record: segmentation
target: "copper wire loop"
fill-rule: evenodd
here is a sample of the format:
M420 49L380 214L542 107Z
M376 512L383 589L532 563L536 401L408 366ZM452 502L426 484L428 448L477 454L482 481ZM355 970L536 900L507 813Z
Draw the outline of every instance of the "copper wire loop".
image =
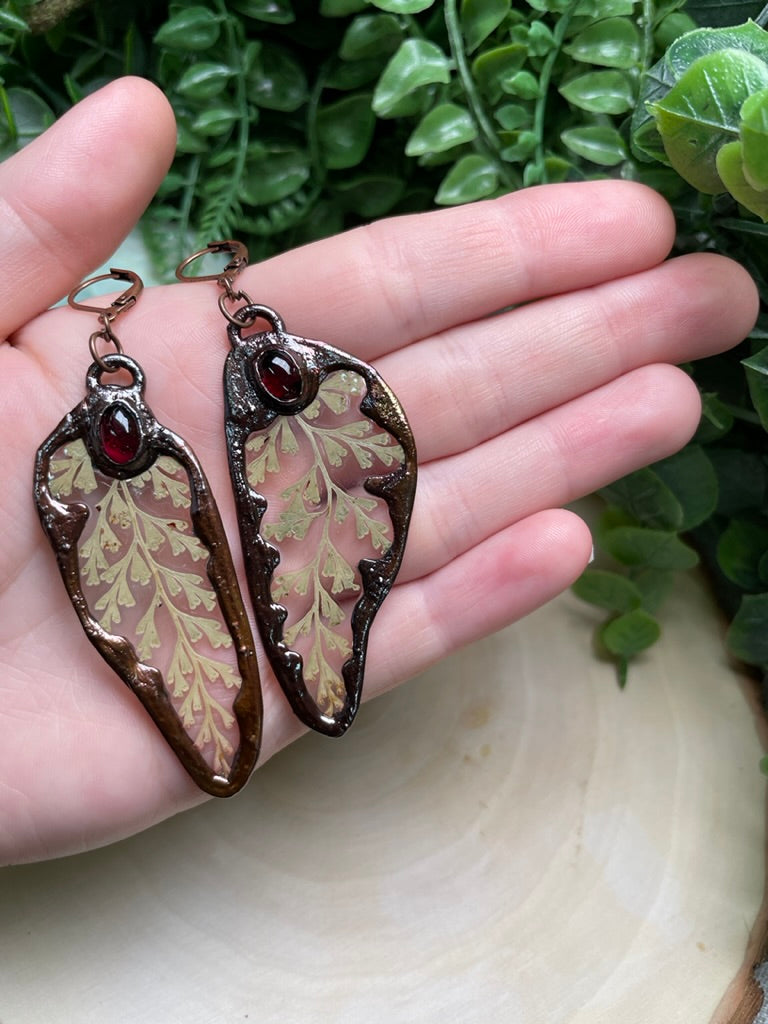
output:
M231 312L226 306L226 301L243 301L247 307L253 305L252 299L244 292L227 290L219 296L218 303L220 309L222 313L229 322L237 326L251 326L258 318L258 314L253 314L247 317L239 316L243 308Z
M123 355L123 348L121 342L111 329L106 319L104 319L104 326L90 335L89 340L89 349L93 360L102 372L107 373L115 372L114 368L111 368L97 349L97 339L102 339L104 342L113 344L115 354Z
M236 294L232 286L237 275L248 265L248 251L244 244L236 240L222 240L209 243L205 248L199 250L183 260L177 267L175 273L178 280L185 281L205 281L214 280L225 289L230 299ZM196 276L192 276L184 273L189 265L208 254L228 253L233 257L219 273Z

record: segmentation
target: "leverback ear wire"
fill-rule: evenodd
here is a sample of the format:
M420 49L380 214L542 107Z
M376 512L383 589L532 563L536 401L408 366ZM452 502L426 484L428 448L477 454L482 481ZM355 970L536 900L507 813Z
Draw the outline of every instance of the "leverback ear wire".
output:
M110 272L89 278L78 285L67 296L68 305L72 308L100 314L98 318L102 326L91 334L89 340L89 348L92 358L103 373L114 372L98 352L97 343L99 339L112 344L116 353L120 355L123 351L122 344L112 329L112 323L120 314L133 307L144 287L142 279L134 271L115 268L110 268ZM105 280L127 281L131 286L123 292L108 306L98 306L76 301L78 295L90 286Z
M248 263L248 250L242 242L235 240L212 241L204 248L194 253L179 264L175 272L177 279L183 282L206 281L214 280L223 290L218 301L221 312L230 323L240 328L250 326L262 315L259 311L264 310L265 318L273 323L277 321L282 322L275 312L268 307L262 307L255 303L246 292L234 288L237 276L244 270ZM187 266L209 254L230 253L233 257L220 273L197 276L193 276L185 273ZM241 301L256 311L244 318L238 310L231 312L227 307L227 302L236 302Z

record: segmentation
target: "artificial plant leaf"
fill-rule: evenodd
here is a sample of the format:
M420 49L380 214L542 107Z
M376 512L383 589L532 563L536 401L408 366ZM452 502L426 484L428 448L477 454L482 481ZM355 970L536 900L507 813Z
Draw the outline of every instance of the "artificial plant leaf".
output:
M435 197L435 202L439 205L456 205L473 201L490 196L498 188L498 168L490 158L476 154L470 154L459 159L444 178Z
M400 21L393 14L363 14L353 19L346 31L339 47L339 56L346 61L355 61L388 56L397 50L404 38L404 33Z
M768 476L764 459L759 452L717 446L709 449L708 455L717 476L719 497L716 510L719 515L731 518L747 510L757 510L761 508L765 500L768 487Z
M292 195L308 180L310 173L309 159L304 151L288 146L281 146L276 143L265 148L262 153L257 153L247 161L243 179L237 194L242 201L254 206L264 206L278 201Z
M720 537L717 547L717 557L718 563L725 576L744 590L749 591L761 590L765 584L760 573L760 563L768 549L768 529L759 523L744 519L735 518L730 521Z
M241 14L259 21L282 25L289 24L295 21L295 15L290 0L231 0L231 6Z
M330 735L341 735L353 720L361 697L368 632L376 612L393 583L402 557L415 487L416 453L410 428L394 396L372 368L335 348L287 334L275 312L247 305L238 315L245 320L251 313L270 320L273 330L245 337L236 323L228 328L232 347L225 369L226 435L249 585L266 653L292 708L305 725Z
M664 98L650 106L669 162L684 179L704 193L716 194L725 190L716 165L717 153L724 144L738 139L741 106L751 94L768 86L768 65L750 53L730 49L704 56L696 60Z
M619 660L619 682L622 687L626 684L628 661L652 645L658 640L661 631L658 622L645 610L638 608L612 619L603 626L599 633L600 639L606 648Z
M648 613L642 609L636 608L609 621L601 630L600 636L607 649L613 654L631 658L654 644L660 636L660 628L658 622Z
M490 35L498 28L510 12L511 6L511 0L462 0L461 9L461 24L467 53L473 52Z
M762 89L746 99L740 111L741 119L739 131L742 148L743 173L744 177L751 187L759 192L768 190L768 89ZM764 221L768 220L768 216L761 216Z
M370 146L375 129L376 119L371 107L371 93L359 93L343 97L335 102L319 109L317 117L318 140L326 167L332 170L345 169L355 166L363 160Z
M154 42L158 46L173 50L192 51L206 51L211 49L219 39L220 31L220 18L206 6L192 5L177 11L162 25L155 35Z
M635 89L626 74L618 70L594 71L574 78L559 87L559 91L569 103L588 111L615 115L624 113L632 109L635 103Z
M35 496L42 525L53 547L67 592L87 636L108 664L135 693L198 786L213 795L228 796L245 784L258 757L261 726L261 699L255 649L218 510L196 458L183 441L158 423L143 401L143 374L132 360L112 354L110 367L135 374L132 385L104 385L99 366L89 369L87 397L65 417L39 449L35 470Z
M614 68L629 69L634 67L639 63L642 47L640 33L634 22L626 17L616 17L601 20L590 24L575 36L563 49L574 59L582 62Z
M653 105L664 97L676 81L664 57L659 62L642 75L639 94L630 123L630 134L632 149L637 158L644 161L659 161L666 164L668 161L662 140L656 125L656 121L651 109Z
M768 593L745 595L727 633L727 645L733 654L748 664L760 666L768 665L768 604Z
M768 62L768 33L754 22L750 21L734 27L714 29L710 28L701 28L686 34L675 41L664 57L674 83L702 56L710 55L727 49L731 49L748 53Z
M367 6L367 0L321 0L320 7L320 14L326 17L343 17L364 10Z
M390 60L376 86L372 103L374 111L380 117L396 116L398 104L423 86L437 83L448 84L450 80L450 71L451 63L439 46L425 39L411 38L404 41Z
M5 90L0 82L0 159L4 159L34 139L53 123L55 119L53 112L41 98L31 91L20 87L11 87Z
M221 104L214 106L208 106L197 115L191 125L191 129L197 136L208 137L216 137L228 134L239 117L239 110L231 104Z
M234 69L225 64L218 62L197 62L187 69L178 81L176 88L180 94L194 100L206 100L218 96L226 87L229 80L235 73Z
M561 134L561 139L566 148L575 154L593 163L605 166L614 166L627 158L626 146L622 137L618 131L609 125L587 125L565 130Z
M740 361L745 368L752 403L759 416L763 428L768 431L768 345L753 355Z
M503 96L502 83L510 78L521 69L528 56L527 49L522 43L513 43L485 51L477 56L472 63L471 69L473 78L481 89L494 104Z
M578 0L573 14L577 17L587 17L595 21L604 18L633 15L634 11L636 0Z
M681 504L665 481L651 467L645 467L621 478L601 490L600 495L612 505L622 509L632 520L650 527L677 530L681 528L683 520L683 512Z
M298 109L307 100L308 92L306 74L296 57L289 51L277 46L273 45L268 48L262 48L259 57L247 78L247 94L249 99L259 107L271 110L289 113Z
M440 153L473 140L478 135L475 123L466 108L453 103L443 103L433 108L419 123L409 138L405 148L406 156L419 156L429 153Z
M716 473L706 452L699 444L689 444L679 452L653 465L652 470L665 484L678 502L681 512L681 519L674 525L677 530L688 531L708 519L715 509L718 501L718 485Z
M369 0L372 5L384 11L402 15L419 13L433 6L436 0Z
M379 217L390 211L403 195L405 188L404 180L394 175L384 173L364 172L353 176L345 176L344 180L335 183L334 188L337 197L343 208L352 211L361 217L368 219Z
M610 611L624 613L639 607L642 602L641 592L628 577L610 571L587 568L572 586L573 592L584 601Z
M675 532L647 528L638 526L626 525L607 530L602 536L602 544L610 554L624 565L658 569L681 570L692 568L697 565L699 560L695 551L681 540Z
M743 147L740 141L724 144L717 153L716 162L716 167L724 188L745 208L759 217L764 223L768 223L768 191L758 191L746 180L743 156Z

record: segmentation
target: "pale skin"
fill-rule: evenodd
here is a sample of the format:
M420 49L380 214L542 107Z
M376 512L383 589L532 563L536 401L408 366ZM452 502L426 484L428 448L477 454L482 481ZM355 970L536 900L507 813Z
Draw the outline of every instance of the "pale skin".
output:
M707 253L667 260L675 231L672 214L658 195L631 183L609 181L533 189L470 207L384 221L247 268L240 281L250 296L279 310L291 332L323 339L375 364L407 409L421 458L419 488L404 567L371 632L366 697L383 693L458 649L524 616L570 585L590 560L591 538L585 523L562 505L681 447L696 429L700 408L696 387L675 365L724 350L748 334L757 313L757 293L745 270L724 258ZM78 626L32 504L31 481L35 449L61 417L82 398L93 315L68 309L46 310L111 254L145 209L173 157L174 119L163 95L141 79L124 79L84 100L38 140L0 167L0 429L3 439L3 479L0 491L0 846L0 864L48 858L93 848L130 835L203 799L134 697L100 659ZM152 288L119 324L123 345L147 371L149 400L159 417L193 445L216 493L237 563L241 564L223 441L221 375L226 345L215 283ZM262 668L265 714L262 763L301 733L268 668Z

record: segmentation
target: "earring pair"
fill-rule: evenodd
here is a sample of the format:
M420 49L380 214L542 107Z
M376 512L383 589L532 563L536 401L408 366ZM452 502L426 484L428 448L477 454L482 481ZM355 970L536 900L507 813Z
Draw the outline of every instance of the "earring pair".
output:
M79 284L67 297L71 307L98 313L100 327L88 338L92 361L86 375L86 395L39 447L35 467L34 498L70 599L90 641L142 703L195 782L208 793L226 797L243 787L257 762L262 726L262 702L256 651L221 517L203 469L187 442L159 422L145 401L146 378L139 362L125 354L112 325L139 300L143 283L134 272L115 269ZM412 432L396 398L373 367L330 345L289 334L278 312L252 301L236 280L247 264L247 251L240 241L216 241L183 261L175 273L184 282L217 281L230 349L224 364L224 429L248 589L264 652L295 714L309 727L333 737L344 733L355 717L361 697L369 631L376 612L392 586L402 560L416 483L416 455ZM130 284L106 309L77 300L86 287L109 278ZM221 273L189 277L190 265L210 254L230 256Z

